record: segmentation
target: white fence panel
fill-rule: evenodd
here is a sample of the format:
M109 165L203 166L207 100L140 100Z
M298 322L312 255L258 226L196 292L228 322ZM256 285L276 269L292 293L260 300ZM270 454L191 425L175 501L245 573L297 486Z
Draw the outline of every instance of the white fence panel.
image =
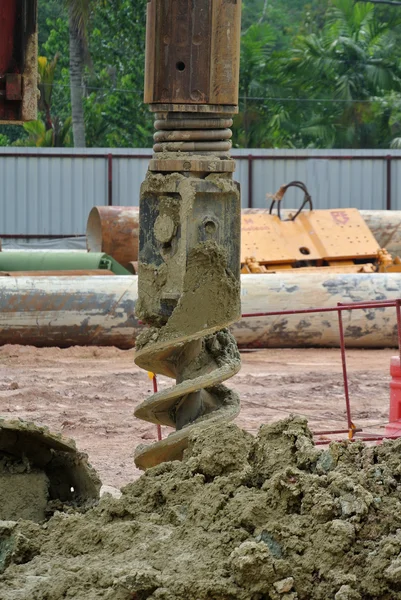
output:
M0 148L0 237L21 239L48 238L59 236L81 235L85 233L86 221L91 208L96 205L138 205L141 181L145 178L151 149L66 149ZM401 151L391 151L369 150L278 150L242 149L231 152L237 160L236 180L240 182L242 191L242 206L266 208L269 204L265 194L276 192L280 186L293 180L302 180L310 191L316 208L336 208L355 207L361 209L387 209L390 203L392 209L401 209ZM284 206L297 207L303 198L299 190L289 190Z

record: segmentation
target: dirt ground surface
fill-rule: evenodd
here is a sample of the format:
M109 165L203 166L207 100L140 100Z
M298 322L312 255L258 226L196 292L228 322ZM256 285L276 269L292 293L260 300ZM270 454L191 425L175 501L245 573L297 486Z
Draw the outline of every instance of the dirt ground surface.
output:
M133 457L136 445L156 440L156 426L133 418L133 409L152 392L152 383L147 374L134 365L134 351L121 351L114 348L75 348L65 349L10 346L0 347L0 415L6 418L22 418L46 425L53 431L75 439L80 450L88 453L91 463L98 472L103 484L120 487L134 480L141 473L135 468ZM242 352L242 371L227 383L239 392L242 403L242 411L235 423L255 435L262 424L275 422L292 413L306 416L311 429L316 432L346 427L346 416L340 351L336 349L309 349L279 350L274 349ZM388 419L390 358L396 350L348 350L347 356L352 414L355 424L366 432L382 432ZM159 383L160 388L170 385L170 380L160 376Z

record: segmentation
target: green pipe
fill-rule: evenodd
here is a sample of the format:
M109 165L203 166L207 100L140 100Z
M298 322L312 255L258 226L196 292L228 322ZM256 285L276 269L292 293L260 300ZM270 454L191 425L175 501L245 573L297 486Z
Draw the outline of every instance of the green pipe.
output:
M115 275L130 275L132 274L111 257L104 253L100 253L69 251L61 251L48 250L44 251L6 251L0 252L0 271L10 272L17 271L31 271L92 270L103 269L112 271Z

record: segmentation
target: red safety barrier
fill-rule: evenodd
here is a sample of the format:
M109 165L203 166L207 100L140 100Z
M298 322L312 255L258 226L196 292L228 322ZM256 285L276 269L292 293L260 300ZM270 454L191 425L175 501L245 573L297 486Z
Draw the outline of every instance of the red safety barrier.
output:
M338 314L338 319L344 390L347 418L347 423L348 429L343 432L348 432L348 439L352 441L356 439L364 441L380 441L384 439L396 439L401 436L401 370L400 366L401 360L401 299L391 300L375 301L348 303L338 303L336 307L322 307L307 309L290 310L263 312L247 314L242 315L243 318L248 318L266 316L286 316L298 314L305 314L335 312ZM382 435L378 434L371 435L367 434L361 436L355 437L356 432L363 432L362 428L357 429L352 420L350 397L349 390L347 369L345 341L342 316L343 311L355 310L392 308L396 308L398 339L399 355L395 364L398 364L397 377L400 376L399 382L395 379L393 379L394 389L391 386L391 393L394 393L394 400L390 402L390 409L393 405L393 411L389 416L389 421L392 421L392 415L398 415L395 421L400 419L399 423L388 424L386 427L386 434ZM315 435L331 435L339 433L338 429L315 433ZM319 445L330 443L331 440L320 440L316 442ZM400 383L400 388L395 387Z
M325 307L305 309L276 311L243 314L242 318L262 317L334 312L338 313L338 320L344 391L347 419L347 429L341 430L331 430L314 432L315 436L333 435L343 433L348 433L348 440L374 441L379 442L385 439L398 439L401 435L401 314L401 299L391 300L372 301L349 303L338 303L336 307ZM386 426L386 433L382 435L378 434L367 434L355 436L356 433L364 433L362 428L357 428L352 419L346 358L346 351L342 315L343 311L371 309L377 309L396 308L399 355L392 358L391 363L390 403L389 422ZM316 441L316 445L329 444L332 440L321 439ZM153 390L157 393L157 378L153 373ZM161 427L157 425L157 438L162 440Z
M391 376L390 389L389 423L386 427L386 434L397 434L401 435L401 373L400 356L392 356L390 364L390 374Z

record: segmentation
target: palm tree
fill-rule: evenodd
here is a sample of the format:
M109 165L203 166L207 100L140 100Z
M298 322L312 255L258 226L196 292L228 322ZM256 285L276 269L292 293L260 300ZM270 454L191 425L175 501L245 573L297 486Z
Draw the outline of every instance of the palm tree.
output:
M259 22L249 26L247 30L242 33L241 43L240 97L240 112L234 122L234 143L244 147L264 147L267 137L266 122L261 113L260 103L254 102L251 98L260 96L271 90L271 82L268 78L268 67L274 42L274 32L269 24Z
M88 58L88 43L87 30L91 8L93 1L89 0L65 0L68 11L69 25L69 54L71 97L71 102L72 122L74 145L76 147L86 147L83 99L83 78L84 68Z
M388 91L401 89L401 73L396 56L396 39L392 32L395 22L385 23L375 18L373 5L362 3L355 4L347 0L333 0L332 7L322 32L302 37L293 52L287 71L293 77L294 85L301 81L301 86L306 98L328 100L332 106L331 114L318 128L320 135L329 139L335 129L333 146L354 147L377 146L378 123L373 114L372 98Z
M40 93L39 100L38 102L40 111L45 114L45 119L46 129L49 130L53 128L52 116L51 115L51 110L53 86L56 68L59 56L58 52L50 62L45 56L40 56L38 59L38 69L39 81L38 86Z
M53 86L56 68L59 56L58 52L50 62L45 56L38 57L38 69L39 81L38 86L40 93L39 101L38 101L40 113L43 113L43 121L40 117L37 121L31 121L24 124L25 131L29 134L28 139L24 138L21 142L28 146L49 147L57 147L70 146L72 139L72 119L69 117L63 121L58 116L52 117L52 100Z
M47 127L47 123L39 119L35 121L26 122L23 126L25 131L29 134L28 138L24 138L19 145L39 147L67 147L71 145L71 117L69 117L63 122L56 116L52 121L52 128L48 129Z

